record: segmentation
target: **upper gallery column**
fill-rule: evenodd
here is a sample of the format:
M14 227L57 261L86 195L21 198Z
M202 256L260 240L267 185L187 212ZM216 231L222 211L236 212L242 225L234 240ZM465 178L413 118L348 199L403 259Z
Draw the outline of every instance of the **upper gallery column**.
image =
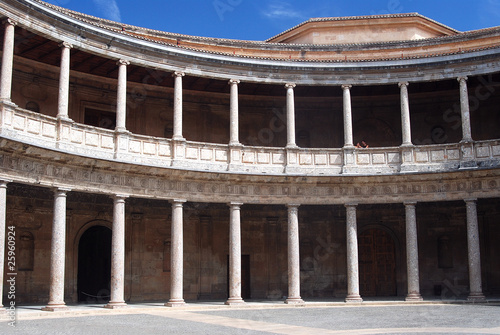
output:
M288 304L295 304L305 302L301 299L300 292L300 262L299 239L298 209L299 204L289 204L288 207L288 297L285 302Z
M52 231L51 256L50 267L50 286L49 301L47 306L42 310L51 311L67 308L64 299L65 265L65 259L66 253L65 249L66 243L66 201L68 189L59 188L55 190L54 207Z
M408 293L405 301L421 301L422 299L420 294L419 277L418 245L416 214L416 202L405 202L406 224L406 242L407 264Z
M230 305L238 305L245 304L241 296L241 231L240 208L243 203L230 202L230 218L229 247L229 298L225 304Z
M409 105L408 88L409 82L401 82L397 85L399 85L400 89L401 111L402 130L402 134L403 146L407 146L412 145L411 136L411 129L410 114Z
M294 83L288 83L284 86L287 90L286 99L287 124L287 148L297 148L296 142L295 131L295 116L294 93L294 87L297 85Z
M4 270L5 249L6 235L6 212L7 190L7 184L8 182L4 180L0 180L0 297L3 297ZM2 299L0 299L0 312L3 310Z
M236 79L229 80L230 90L230 140L229 145L239 145L239 117L238 94L238 85L240 81Z
M347 278L348 290L345 302L361 302L363 301L359 293L359 275L358 252L357 227L356 210L357 204L346 204L346 222L347 256Z
M352 85L342 85L343 93L343 110L344 132L344 147L353 147L353 139L352 118L351 101L350 88L352 88Z
M468 91L467 84L467 77L461 77L457 78L459 83L460 87L460 102L461 110L462 132L463 137L461 142L468 142L472 141L471 132L470 114L469 105Z
M117 102L116 113L116 126L115 130L121 132L126 132L126 116L127 94L127 66L131 63L125 60L120 60L116 63L119 67L118 74Z
M69 93L70 71L70 53L72 45L66 42L60 43L61 51L60 76L59 81L58 111L57 119L69 119L68 110L69 112Z
M15 27L16 23L10 19L5 19L4 22L5 29L4 36L4 40L2 60L0 88L0 100L5 101L11 101L12 77L13 70L14 48L14 43Z
M171 276L170 281L171 285L170 294L170 298L166 306L172 307L181 306L185 304L183 297L183 203L187 201L185 200L176 199L172 201L172 212L171 235Z
M480 251L480 244L477 214L477 205L476 203L477 199L465 199L466 206L467 224L468 257L470 292L468 298L471 301L484 301L485 297L482 291L481 262Z
M174 81L174 97L173 114L174 112L173 119L173 135L172 139L177 140L184 140L182 132L183 124L183 119L182 121L183 113L183 97L182 78L186 73L177 71L173 73Z
M111 294L109 303L104 307L111 308L119 308L127 306L124 300L124 285L125 263L125 199L128 197L124 195L116 195L114 198L112 231L111 270Z

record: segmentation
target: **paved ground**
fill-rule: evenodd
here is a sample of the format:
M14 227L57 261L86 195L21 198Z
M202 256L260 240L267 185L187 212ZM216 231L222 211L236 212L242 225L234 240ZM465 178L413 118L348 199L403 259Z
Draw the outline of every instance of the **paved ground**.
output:
M5 314L0 322L0 334L134 334L301 334L467 334L500 334L500 303L492 303L483 305L426 303L422 304L384 303L353 305L339 304L308 304L304 307L292 307L282 304L264 304L250 303L243 308L227 307L220 305L191 304L183 308L170 308L157 304L132 305L126 309L108 310L98 306L72 306L65 312L42 312L35 306L17 309L15 327L10 326Z

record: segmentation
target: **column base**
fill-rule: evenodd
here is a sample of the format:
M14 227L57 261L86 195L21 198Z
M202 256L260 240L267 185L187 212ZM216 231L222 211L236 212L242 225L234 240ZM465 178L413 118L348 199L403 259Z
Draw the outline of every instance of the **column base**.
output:
M303 304L305 303L304 300L299 297L295 298L287 298L284 303L287 304Z
M363 302L363 300L359 294L355 295L353 294L354 295L349 295L345 298L345 302L348 303L359 303Z
M408 294L406 298L405 297L405 301L409 302L422 301L423 301L423 299L421 295L416 293L411 293L413 294Z
M169 302L165 303L165 306L170 307L180 307L185 305L185 301L182 299L170 299Z
M468 297L467 296L467 301L470 302L486 302L486 300L485 296L481 293L470 293Z
M225 305L234 306L242 305L246 305L246 302L241 298L229 298L225 303Z
M129 306L124 302L109 302L108 304L104 306L104 308L113 309L127 308Z
M67 310L68 308L64 303L50 304L50 302L47 306L42 308L41 310L43 311L47 311L54 312Z

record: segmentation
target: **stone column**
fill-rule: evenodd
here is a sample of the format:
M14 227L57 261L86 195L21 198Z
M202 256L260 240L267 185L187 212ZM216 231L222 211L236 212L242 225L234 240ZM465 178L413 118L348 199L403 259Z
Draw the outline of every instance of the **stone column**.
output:
M172 213L171 236L171 286L170 299L166 305L166 306L173 307L181 306L185 304L183 297L183 203L187 201L185 200L176 199L172 201Z
M284 303L293 304L304 303L300 295L300 262L299 239L298 209L299 205L300 204L289 204L288 207L288 297Z
M409 82L400 82L399 84L400 90L401 110L402 132L403 146L412 146L411 135L411 129L410 114L409 105L408 88Z
M6 235L6 212L7 190L7 184L8 182L4 180L0 180L0 312L4 310L1 297L3 297L4 270L5 249Z
M127 306L124 300L124 290L125 256L125 199L128 197L124 195L116 195L114 198L113 219L112 228L112 243L111 266L111 295L109 303L104 307L113 309L125 307Z
M354 147L353 140L352 116L351 105L351 101L350 88L352 88L352 85L342 85L343 93L343 110L344 132L344 147Z
M67 193L70 189L59 188L55 190L54 207L52 231L51 253L50 272L50 286L49 301L47 305L43 310L48 311L54 311L67 308L64 300L65 266L65 258L66 252L65 248L66 244L66 203Z
M131 63L125 60L120 60L116 63L119 67L118 74L117 101L116 114L116 126L115 130L119 132L126 132L126 116L127 94L127 66Z
M457 78L459 83L460 87L460 103L461 109L462 131L463 137L461 142L468 142L472 141L471 132L470 114L469 105L468 91L467 86L467 77L461 77Z
M64 41L61 45L61 58L60 69L59 86L58 107L58 111L57 118L59 119L68 120L69 118L68 112L69 108L69 92L70 70L70 53L72 45Z
M294 91L295 83L288 83L284 86L287 90L286 101L287 123L287 148L297 148L296 142L295 129L295 116L294 95Z
M229 298L225 304L230 305L238 305L245 304L241 296L241 234L240 211L240 207L243 203L232 202L229 204L230 208L230 219L229 250Z
M14 43L15 27L16 23L10 19L5 19L4 22L5 29L4 38L3 52L2 59L0 85L0 100L5 101L11 101L12 77L13 70L14 48Z
M230 90L230 140L229 145L232 146L236 145L240 145L239 138L239 117L238 94L238 85L241 81L234 79L229 80Z
M477 205L476 203L477 199L465 199L466 206L467 224L468 257L470 292L467 300L472 301L484 301L485 297L482 291L481 263L480 250L480 245L478 224L477 215Z
M423 300L420 294L419 287L419 273L418 250L417 225L416 218L416 202L405 202L406 222L406 245L407 261L408 293L405 301L421 301Z
M358 253L357 228L356 213L356 208L357 204L346 204L346 226L347 248L347 270L348 290L345 302L361 302L363 301L359 293L359 276Z
M186 73L177 71L173 73L174 79L174 100L173 113L174 111L173 120L173 140L184 140L182 132L183 124L182 118L183 116L183 105L182 78Z

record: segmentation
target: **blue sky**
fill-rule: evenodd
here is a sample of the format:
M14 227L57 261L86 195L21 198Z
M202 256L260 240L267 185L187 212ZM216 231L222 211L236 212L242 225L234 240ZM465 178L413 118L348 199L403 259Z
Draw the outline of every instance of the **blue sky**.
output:
M500 0L327 0L312 0L302 1L280 0L130 0L48 0L48 2L91 15L133 25L165 31L190 35L248 40L265 40L312 17L325 17L417 12L460 31L465 31L496 26L500 26Z

